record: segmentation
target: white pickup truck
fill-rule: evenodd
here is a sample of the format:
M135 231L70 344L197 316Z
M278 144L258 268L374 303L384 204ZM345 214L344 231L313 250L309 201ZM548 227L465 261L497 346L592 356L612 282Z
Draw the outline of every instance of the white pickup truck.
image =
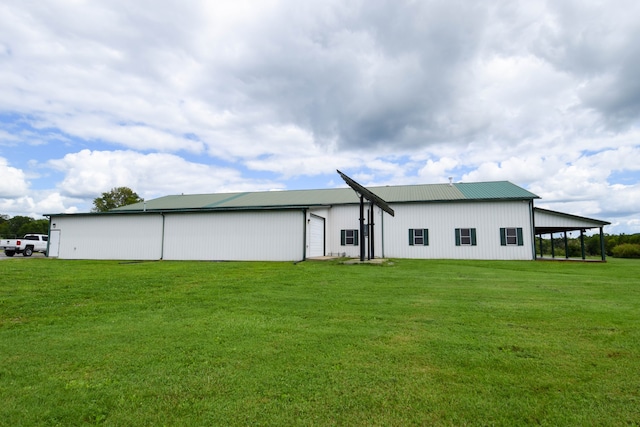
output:
M0 240L0 249L3 249L6 256L11 257L16 254L23 254L23 256L27 257L31 256L34 252L41 252L46 254L48 243L48 236L41 234L27 234L21 239L4 239Z

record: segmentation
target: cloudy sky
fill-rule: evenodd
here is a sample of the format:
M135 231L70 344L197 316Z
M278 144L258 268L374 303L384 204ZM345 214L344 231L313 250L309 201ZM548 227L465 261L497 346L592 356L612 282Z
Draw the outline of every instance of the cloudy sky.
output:
M509 180L541 196L536 206L609 221L608 233L640 233L640 2L636 0L480 0L360 0L278 1L104 0L3 0L0 4L0 214L13 215L90 211L93 199L116 186L128 186L146 199L170 194L325 188L345 185L335 171L340 169L366 186L449 182Z

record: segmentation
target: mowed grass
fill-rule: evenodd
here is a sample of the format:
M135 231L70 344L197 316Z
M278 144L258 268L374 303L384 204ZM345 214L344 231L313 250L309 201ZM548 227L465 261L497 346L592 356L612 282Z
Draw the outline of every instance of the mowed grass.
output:
M152 262L72 261L17 258L0 262L0 426L101 425L113 426L208 425L640 425L640 261L611 259L606 263L397 260L391 265L343 265L333 262L272 263L254 262Z

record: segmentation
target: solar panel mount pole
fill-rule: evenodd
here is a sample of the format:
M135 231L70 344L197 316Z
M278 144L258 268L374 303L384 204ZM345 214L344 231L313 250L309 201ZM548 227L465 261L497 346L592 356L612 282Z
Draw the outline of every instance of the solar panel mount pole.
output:
M359 241L360 247L360 261L364 263L365 257L365 247L364 242L365 237L364 228L365 228L364 223L364 196L360 194L360 243Z
M369 235L370 260L375 258L374 252L375 252L374 229L374 203L370 201L370 207L369 211L370 213L369 228L370 226Z

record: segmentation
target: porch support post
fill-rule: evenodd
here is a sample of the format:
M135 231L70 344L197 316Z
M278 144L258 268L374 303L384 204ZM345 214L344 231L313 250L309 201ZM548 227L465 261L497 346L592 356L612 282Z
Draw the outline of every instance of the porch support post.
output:
M585 260L586 258L585 252L584 237L584 229L583 231L581 228L580 233L581 251L582 259Z
M564 238L565 254L565 258L568 259L569 257L568 240L567 235L567 231L564 231Z
M603 231L603 227L600 227L600 243L601 257L602 261L605 261L606 259L605 248L605 244Z
M542 234L540 234L538 235L539 241L540 253L540 257L543 258L543 243Z
M550 233L551 249L551 254L553 259L555 259L555 251L554 244L553 233Z

